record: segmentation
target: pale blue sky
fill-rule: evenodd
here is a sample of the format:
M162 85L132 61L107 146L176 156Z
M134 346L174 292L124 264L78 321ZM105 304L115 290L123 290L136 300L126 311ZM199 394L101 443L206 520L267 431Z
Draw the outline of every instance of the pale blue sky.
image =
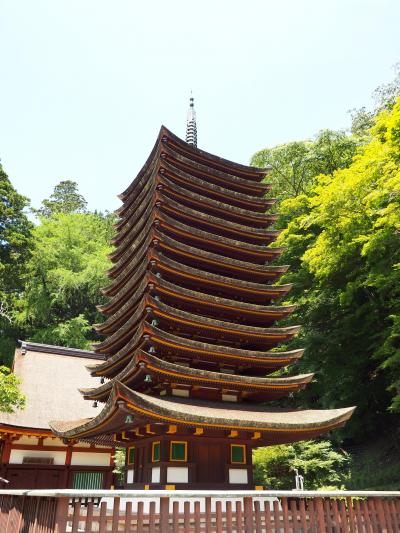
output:
M396 0L248 0L154 1L114 0L0 0L0 158L14 185L37 206L61 179L75 179L92 209L114 209L120 205L116 195L125 189L145 161L162 123L179 136L184 136L189 92L193 89L198 119L199 147L245 164L257 149L288 141L309 138L322 128L345 128L349 126L348 109L371 105L371 93L379 85L393 78L393 65L400 60L400 2Z

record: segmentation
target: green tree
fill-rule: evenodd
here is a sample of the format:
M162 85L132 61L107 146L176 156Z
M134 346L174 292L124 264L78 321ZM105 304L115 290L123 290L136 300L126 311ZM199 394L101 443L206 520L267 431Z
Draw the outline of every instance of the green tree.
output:
M32 230L33 226L29 221L25 213L29 203L28 199L18 193L12 185L6 173L0 164L0 297L0 362L10 364L17 339L21 332L15 320L14 313L23 288L23 279L26 268L26 264L29 259L32 240Z
M314 371L317 379L296 397L296 403L308 407L337 407L357 404L358 410L342 432L335 432L336 439L343 436L361 441L367 437L396 426L396 419L387 409L397 412L400 408L400 326L400 278L400 102L391 111L385 110L378 115L368 143L359 147L351 165L332 173L318 176L314 185L307 194L283 201L280 208L285 229L276 243L288 247L281 260L291 265L291 271L281 280L295 284L289 298L298 305L296 312L288 322L302 323L302 333L295 342L307 349L295 372Z
M350 110L350 113L352 121L351 129L352 133L367 140L370 131L374 124L376 116L383 110L392 110L395 104L397 99L400 95L400 63L397 63L394 67L395 77L391 82L378 86L373 93L375 104L373 109L368 111L366 107L357 108Z
M39 209L33 211L37 214L44 217L50 217L56 214L63 213L83 213L87 212L87 202L84 198L78 191L78 185L76 182L69 180L65 180L56 185L52 194L49 199L43 200L42 205Z
M349 136L341 131L323 130L316 137L314 141L305 141L293 142L262 150L256 153L251 160L252 165L260 167L272 167L267 179L273 186L272 190L274 197L281 201L290 198L294 198L302 194L307 194L315 183L316 176L322 173L330 173L339 168L343 168L349 165L360 140L353 136Z
M341 488L347 479L350 460L348 454L342 451L336 451L329 441L304 441L286 445L271 446L255 449L253 453L254 475L256 482L265 486L269 489L281 490L289 490L295 488L295 468L304 478L304 489L313 490L328 486L332 488Z
M16 409L23 409L25 405L25 398L19 389L20 381L18 377L11 373L9 369L1 365L0 370L0 412L12 413Z
M107 284L106 271L110 265L107 255L111 250L109 243L113 232L113 216L89 213L54 213L51 218L42 217L41 222L33 231L34 243L29 264L24 297L20 302L19 322L26 328L28 336L33 340L53 344L59 344L72 347L89 348L90 340L97 339L90 326L100 320L100 315L95 306L101 303L100 288Z

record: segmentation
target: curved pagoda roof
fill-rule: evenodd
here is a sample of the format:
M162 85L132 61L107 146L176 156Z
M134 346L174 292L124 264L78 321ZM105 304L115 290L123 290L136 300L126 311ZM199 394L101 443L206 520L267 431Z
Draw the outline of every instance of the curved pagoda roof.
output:
M343 426L353 413L355 408L348 408L324 410L310 410L276 409L246 404L233 404L177 398L159 398L136 392L118 382L114 382L112 391L104 408L95 418L77 420L68 422L51 420L50 425L54 433L68 439L77 438L89 440L104 444L111 442L110 435L116 435L121 442L139 440L149 435L172 433L176 431L176 426L191 430L193 435L198 435L213 431L213 435L230 436L237 435L256 440L258 445L286 443L306 439L310 439L330 430ZM130 421L128 429L125 421L128 417Z
M292 288L290 284L278 285L279 279L289 267L276 264L283 250L273 244L280 232L270 228L278 216L271 211L276 200L265 196L272 187L264 181L270 170L241 165L213 155L183 141L162 126L149 158L129 187L120 195L123 205L117 211L116 235L112 241L115 247L110 256L113 265L108 274L110 285L102 290L110 300L98 308L107 318L95 328L106 338L93 348L105 360L88 368L91 374L102 378L101 386L80 390L85 399L104 402L103 408L96 418L68 423L53 422L53 431L64 437L104 442L114 439L123 443L164 432L171 433L171 426L199 435L211 430L224 437L230 430L260 442L287 442L313 437L343 424L351 415L352 409L313 411L268 409L259 402L281 398L297 391L311 381L313 374L271 376L270 374L298 360L304 352L300 349L278 351L279 343L288 343L299 330L298 326L281 326L276 323L292 314L294 307L278 301Z

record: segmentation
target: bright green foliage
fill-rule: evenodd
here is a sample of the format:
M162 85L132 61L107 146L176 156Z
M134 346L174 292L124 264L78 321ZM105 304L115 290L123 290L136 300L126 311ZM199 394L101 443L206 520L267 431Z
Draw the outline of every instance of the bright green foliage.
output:
M69 180L65 180L56 185L52 194L49 199L43 200L41 208L33 211L37 214L45 217L49 217L61 213L85 213L86 209L87 203L83 196L78 193L78 185L76 182Z
M111 250L109 242L112 236L112 217L89 213L58 213L49 218L42 217L41 224L33 230L34 242L25 290L25 294L20 306L19 321L27 330L27 336L36 341L73 347L88 348L90 340L95 338L90 326L101 319L95 305L101 303L100 288L106 285L106 271L109 266L107 255Z
M115 474L117 481L117 485L123 486L125 481L126 461L126 448L120 448L116 447L114 457L114 464L115 466L113 472Z
M281 260L291 265L291 272L282 280L295 283L290 298L299 305L291 320L303 324L302 334L296 342L307 349L296 371L315 371L317 380L296 397L298 403L312 407L335 407L357 405L357 410L342 435L360 440L395 423L387 409L399 410L400 368L400 102L390 111L383 111L377 118L368 144L360 147L352 164L329 175L320 175L308 193L283 201L281 205L282 224L287 226L277 243L289 247Z
M0 366L0 412L12 413L16 409L23 409L25 405L25 397L21 393L19 389L20 381L18 377L11 373L8 367Z
M92 328L88 321L83 314L77 316L63 322L39 329L33 333L31 340L40 343L49 344L72 347L73 348L86 348L90 349L90 343L88 340L89 333L91 332Z
M251 163L259 167L266 167L270 165L272 169L267 180L273 184L272 193L279 200L296 197L301 194L307 193L314 184L316 175L323 173L330 173L339 168L344 168L350 163L359 142L356 137L349 137L343 132L337 132L329 130L322 130L313 142L307 141L293 142L257 152L253 157Z
M19 295L23 288L23 276L25 272L25 267L30 254L32 225L25 214L25 210L28 205L28 199L21 195L15 190L0 164L0 291L0 362L10 364L15 345L14 339L21 333L14 319L14 310L19 298Z
M350 460L348 455L342 451L335 451L329 441L304 441L288 445L281 445L259 448L253 452L254 475L257 483L264 485L267 489L288 490L295 488L295 475L294 468L298 469L300 475L304 476L304 489L313 490L326 486L334 488L341 488L347 479Z

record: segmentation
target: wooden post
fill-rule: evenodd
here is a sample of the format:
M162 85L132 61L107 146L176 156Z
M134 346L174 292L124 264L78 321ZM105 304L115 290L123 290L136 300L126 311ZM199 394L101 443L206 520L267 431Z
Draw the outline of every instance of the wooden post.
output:
M299 528L298 514L297 505L301 500L292 500L290 503L290 511L292 523L292 529L293 533L299 533L300 529Z
M333 516L333 523L334 531L336 527L336 529L340 529L340 516L339 512L337 499L333 499L331 503L332 512Z
M86 522L85 526L87 531L91 532L92 530L93 517L94 505L93 500L89 502L88 503L86 517Z
M262 533L262 520L261 515L260 502L258 501L254 501L254 505L255 523L255 532L258 533Z
M306 533L308 529L307 528L307 518L306 513L305 502L304 498L301 498L299 503L300 517L301 523L302 533Z
M383 509L382 502L379 498L374 498L376 510L378 515L379 525L382 531L386 533L387 527L385 517Z
M112 529L112 533L118 533L119 515L120 503L120 499L119 497L115 497L113 503L113 510Z
M179 533L179 501L174 501L173 504L173 518L173 533ZM185 507L187 502L184 502L184 505Z
M216 514L215 512L216 520L216 533L222 533L223 531L223 523L222 506L222 502L220 501L216 501Z
M195 533L200 533L201 526L200 521L200 503L201 502L198 501L194 502L194 517L195 525L194 523Z
M362 500L360 506L361 504L361 509L364 523L365 533L373 533L372 521L369 513L369 509L367 504L367 500Z
M161 497L160 500L160 515L159 526L160 532L167 533L169 530L169 497Z
M79 498L78 500L74 502L73 509L72 531L73 533L77 533L79 530L79 523L81 504Z
M100 506L99 525L99 533L105 533L107 529L107 502L102 502Z
M391 509L390 508L389 501L385 499L382 499L381 501L383 512L385 517L386 525L388 533L398 533L393 530L392 525Z
M351 497L347 497L346 499L348 512L349 522L349 527L350 533L356 533L356 529L355 516L354 512L352 499Z
M132 502L126 502L125 511L125 533L129 533L131 531L132 511Z
M232 533L233 529L232 512L232 502L228 500L225 505L226 513L226 529L227 533Z
M244 497L244 503L243 501L244 509L244 525L245 533L253 533L254 529L253 528L253 502L252 497Z
M190 521L191 523L190 507L190 503L189 501L185 501L184 504L184 531L190 531L190 525L191 527Z
M236 500L235 511L236 525L236 529L237 533L243 533L243 514L242 503L239 499L237 502Z
M281 501L283 514L283 527L284 531L290 531L289 523L288 508L288 501L286 497L283 497Z
M57 499L57 504L55 522L55 533L66 533L66 528L68 517L69 501L69 497L62 497Z
M323 499L321 497L317 497L316 499L315 497L315 505L317 518L317 522L318 532L325 532L326 530L326 523L324 513Z
M154 501L152 502L150 502L149 513L149 533L156 533L155 519L155 515L156 505ZM129 533L129 529L128 532Z
M274 530L277 532L279 532L281 528L281 526L280 521L281 523L280 516L279 505L278 501L274 500L273 503L274 524Z
M143 501L139 501L137 505L137 531L140 532L143 530L144 507L144 503ZM132 529L128 529L129 532Z
M212 518L211 517L211 497L206 497L205 500L205 504L206 524L206 531L211 531Z
M266 533L271 533L272 529L272 521L270 505L270 501L265 499L263 503L264 509L263 508L264 513L265 529Z

